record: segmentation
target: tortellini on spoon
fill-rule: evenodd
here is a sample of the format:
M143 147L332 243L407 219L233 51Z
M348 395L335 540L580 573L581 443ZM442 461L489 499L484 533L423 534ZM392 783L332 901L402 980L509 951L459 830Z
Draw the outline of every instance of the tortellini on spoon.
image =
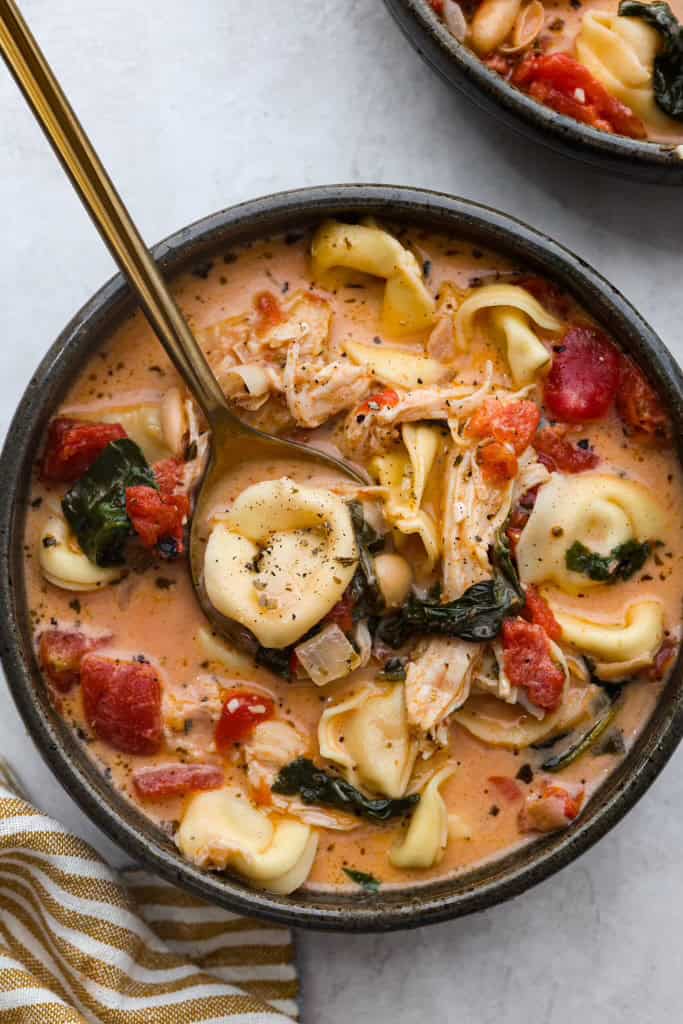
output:
M524 584L554 583L566 593L576 593L600 585L600 581L567 568L567 553L576 541L595 554L606 557L621 545L631 540L642 542L660 538L666 526L664 510L650 491L640 483L605 474L568 475L553 473L549 482L540 489L533 511L521 534L516 552L520 578Z
M460 350L468 350L477 321L496 339L504 343L514 383L519 386L531 383L537 375L550 361L550 354L529 325L529 320L548 331L559 332L563 325L542 307L540 303L528 292L519 286L498 283L477 288L462 304L457 311L455 322L456 338Z
M287 816L268 816L250 803L245 794L230 788L196 793L189 801L175 838L177 845L185 857L198 866L218 870L233 869L255 887L286 896L302 885L310 873L318 843L317 833L307 824Z
M208 598L220 613L248 628L264 647L281 649L297 641L323 618L341 598L354 575L358 560L358 551L349 510L342 499L326 488L303 486L286 477L251 485L237 497L228 515L214 524L206 548L204 564L204 584Z
M392 798L401 798L405 793L415 761L417 746L411 735L407 718L403 685L396 684L386 687L369 685L347 699L325 709L320 720L318 734L320 752L322 756L340 766L348 782Z
M433 324L436 303L423 281L419 264L414 255L389 233L372 224L347 224L329 220L320 227L313 239L311 252L314 276L318 278L333 268L344 268L386 279L382 317L383 325L387 332L394 335L412 334L429 328Z

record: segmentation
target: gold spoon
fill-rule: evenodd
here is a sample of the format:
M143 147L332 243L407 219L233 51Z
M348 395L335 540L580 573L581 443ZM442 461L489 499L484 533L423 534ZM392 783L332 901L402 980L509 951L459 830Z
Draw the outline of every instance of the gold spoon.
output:
M305 461L343 474L362 484L367 482L350 465L308 446L274 437L242 423L230 407L197 342L176 305L138 231L23 18L13 0L0 0L0 52L82 201L118 265L132 287L149 322L185 384L201 408L210 427L211 438L207 468L196 496L190 539L190 558L193 586L205 614L217 631L235 638L235 625L221 616L209 602L202 585L205 539L202 535L210 508L211 494L217 483L243 462L274 460Z

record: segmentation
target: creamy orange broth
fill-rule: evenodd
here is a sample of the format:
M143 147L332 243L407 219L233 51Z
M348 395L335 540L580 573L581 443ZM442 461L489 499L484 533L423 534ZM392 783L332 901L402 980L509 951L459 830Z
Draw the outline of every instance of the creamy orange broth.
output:
M36 478L26 531L26 570L28 597L36 634L50 626L112 636L103 653L129 658L141 654L160 670L166 694L190 696L198 674L215 673L226 689L246 683L208 663L196 635L206 621L193 595L186 558L171 562L157 559L143 572L131 572L119 584L88 593L73 593L50 585L42 579L38 562L39 535L49 506L61 497L64 488L46 486ZM415 884L469 868L530 840L518 828L520 800L507 800L489 780L491 776L515 777L522 765L531 764L536 774L532 784L519 783L522 797L538 790L543 751L493 749L452 724L447 749L458 769L441 789L448 809L467 822L470 838L450 838L440 864L427 870L401 870L388 863L387 852L406 827L401 818L383 826L363 822L350 832L323 829L309 886L350 886L344 866L371 873L387 885ZM667 633L678 639L683 582L680 510L683 505L682 475L671 449L644 447L627 437L615 413L605 419L582 428L578 436L588 437L601 459L601 472L612 467L649 486L665 507L669 525L657 566L650 564L630 582L573 597L556 595L566 608L580 611L588 603L592 618L615 617L634 599L654 595L664 603ZM218 254L210 266L177 278L172 287L178 303L194 328L200 331L227 317L249 310L254 295L266 289L285 298L311 286L307 235L298 240L271 239L228 254ZM135 313L103 341L70 390L60 412L76 415L159 396L178 379L141 314ZM513 280L511 264L464 242L414 231L401 236L429 266L428 286L435 295L446 280L463 290L497 279ZM310 736L309 757L317 755L316 726L324 706L376 677L376 661L321 689L305 681L286 682L254 665L247 680L264 688L276 698L277 714ZM91 755L124 794L139 803L131 787L131 773L141 765L183 760L182 753L163 750L153 758L121 754L92 735L84 718L79 687L55 699ZM333 303L333 334L371 343L378 337L382 282L362 278L362 288L340 285L335 292L320 292ZM644 680L629 684L616 720L628 749L651 713L661 690L661 683ZM185 759L225 765L227 778L244 787L244 767L218 755L212 745L212 723L200 723L188 734ZM589 796L620 760L616 755L593 756L589 753L553 778L583 783ZM282 466L246 465L215 500L219 512L248 484L282 474ZM144 803L144 811L166 831L174 831L186 801L178 799ZM291 464L286 473L301 483L334 484L333 477ZM484 356L477 350L459 357L462 379L477 380ZM338 428L328 424L304 435L314 443L318 435L333 443ZM441 499L438 473L427 494L426 507L437 507ZM489 349L499 374L505 373L503 354ZM423 335L400 343L422 352ZM206 352L214 362L217 354L209 341ZM523 709L512 706L510 715L523 715Z

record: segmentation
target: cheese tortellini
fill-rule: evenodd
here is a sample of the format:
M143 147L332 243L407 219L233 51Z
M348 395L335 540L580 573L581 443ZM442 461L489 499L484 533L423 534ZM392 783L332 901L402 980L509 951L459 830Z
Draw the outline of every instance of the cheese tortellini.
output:
M39 545L39 560L42 573L48 582L62 589L84 592L99 589L120 579L124 570L120 568L106 568L98 566L85 555L62 516L52 515L47 520L42 530Z
M379 345L373 347L347 339L344 343L344 349L353 362L366 368L371 375L384 383L408 389L424 385L434 385L444 380L449 374L448 368L442 363L434 359L404 350Z
M543 329L554 332L561 330L562 324L546 311L530 293L518 286L498 283L478 288L463 302L457 312L455 321L456 339L461 351L470 348L477 321L483 330L504 343L514 383L519 386L532 382L540 370L550 362L549 352L529 326L529 319Z
M302 885L308 876L315 856L318 840L317 834L308 824L287 816L268 816L251 804L245 794L230 788L197 793L190 799L175 838L181 853L197 866L219 870L232 869L255 887L286 896Z
M208 598L218 611L248 628L264 647L282 648L297 641L324 617L340 599L353 577L357 565L358 551L349 510L343 500L329 490L301 485L286 477L251 485L237 497L227 517L215 522L206 548L204 566L204 584Z
M407 869L427 869L435 866L442 857L448 841L449 829L447 809L439 789L454 773L455 765L447 764L434 774L421 793L420 801L412 817L406 834L402 841L393 846L389 854L390 861L395 867Z
M79 414L84 418L107 423L117 423L121 425L129 438L139 446L149 463L153 463L175 456L179 457L183 456L188 430L188 417L187 402L183 400L178 388L173 387L169 389L161 400L108 408L95 414L90 411Z
M407 535L416 534L421 538L426 553L428 568L432 569L438 560L440 552L440 540L438 527L434 519L422 506L429 475L437 457L442 439L441 428L423 424L403 424L402 429L403 449L375 457L370 466L371 471L381 485L387 488L389 493L384 506L384 513L387 520L399 533Z
M571 730L590 714L591 700L599 691L598 687L589 686L584 688L572 688L567 691L560 707L552 713L546 713L542 719L521 712L519 705L512 705L489 695L478 695L471 697L464 706L454 713L453 719L475 737L492 746L512 750L520 750Z
M554 614L561 628L564 640L602 662L626 663L636 659L649 664L662 643L664 632L664 620L663 607L659 601L641 601L631 605L626 611L624 621L616 623L603 623L568 614L554 608Z
M553 473L549 482L540 489L534 508L517 544L517 559L520 577L524 584L552 582L568 593L580 592L602 584L567 568L566 561L567 552L576 541L598 555L607 556L623 543L633 539L640 542L660 538L666 524L663 508L642 484L610 475L586 473L579 475Z
M316 233L312 243L312 260L314 276L319 277L332 268L345 268L386 279L382 318L384 327L388 333L396 335L412 334L429 328L433 323L436 303L424 284L419 264L414 255L389 233L371 224L347 224L330 221L323 224Z
M655 101L653 85L654 63L660 44L660 37L656 30L640 18L619 16L600 9L584 13L576 43L576 56L605 87L609 92L627 106L638 116L656 127L665 128L672 123Z
M325 709L319 722L318 737L321 755L339 765L348 781L388 797L399 798L405 793L415 761L417 747L411 735L406 714L404 688L400 683L386 687L370 685L347 699Z

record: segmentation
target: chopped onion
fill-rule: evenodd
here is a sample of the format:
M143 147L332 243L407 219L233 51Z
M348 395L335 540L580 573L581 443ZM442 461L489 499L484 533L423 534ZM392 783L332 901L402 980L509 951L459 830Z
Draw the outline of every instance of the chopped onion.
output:
M444 21L452 35L460 42L464 42L467 32L467 23L464 14L460 5L456 0L444 0L443 16Z
M236 394L245 389L250 396L261 396L268 393L270 389L270 379L266 369L256 364L248 364L250 365L234 366L225 372L224 383L229 394Z
M319 633L295 648L295 652L299 662L315 684L321 686L349 674L360 664L360 657L341 629L337 624L329 624Z

